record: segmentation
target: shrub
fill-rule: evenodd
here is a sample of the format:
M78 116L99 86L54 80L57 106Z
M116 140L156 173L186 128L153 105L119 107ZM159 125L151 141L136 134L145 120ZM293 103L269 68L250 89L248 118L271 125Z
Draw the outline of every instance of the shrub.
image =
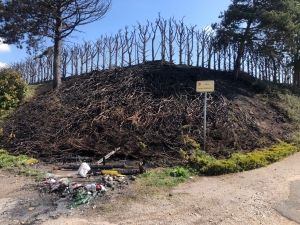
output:
M185 154L185 159L187 159L190 167L201 174L208 175L218 175L225 174L250 170L266 166L274 162L281 160L290 155L295 153L300 150L296 146L280 141L277 145L257 151L244 154L236 153L232 155L229 159L218 160L201 150L197 148L193 150L192 154L189 155ZM183 150L180 151L184 152Z
M232 155L231 159L235 162L239 171L244 171L262 167L268 165L268 161L266 160L265 153L263 152L252 152L254 153L249 153L244 155L237 153Z
M200 173L207 175L218 175L231 173L238 172L238 168L235 162L231 160L215 160L200 169Z
M181 167L175 167L170 173L171 176L175 177L179 177L188 178L190 175L190 173L188 169Z
M18 72L10 70L11 69L3 69L1 70L0 71L0 109L4 109L6 110L10 108L14 107L24 98L27 87L26 83L23 80L21 76Z

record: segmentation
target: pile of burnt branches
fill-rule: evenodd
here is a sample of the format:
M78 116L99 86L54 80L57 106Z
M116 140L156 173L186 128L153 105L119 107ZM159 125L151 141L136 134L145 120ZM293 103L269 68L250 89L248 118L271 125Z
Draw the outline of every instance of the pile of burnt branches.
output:
M11 117L2 124L4 135L15 134L15 137L5 141L10 153L21 154L26 154L45 159L58 160L68 155L81 155L101 157L117 147L121 147L117 157L126 157L150 159L159 159L163 161L176 163L180 161L179 148L188 150L193 147L182 137L187 136L203 146L203 120L204 94L195 92L196 80L214 79L216 84L216 91L208 94L207 107L207 144L206 151L217 157L227 157L233 152L242 150L247 151L253 150L262 132L253 116L246 110L241 109L233 103L234 99L241 91L239 84L235 84L223 74L218 75L200 68L173 65L156 62L125 68L119 68L103 71L94 71L81 77L72 77L65 80L60 90L52 90L49 84L42 85L33 99L19 107ZM272 141L274 137L268 137L267 141ZM229 91L222 93L217 89Z

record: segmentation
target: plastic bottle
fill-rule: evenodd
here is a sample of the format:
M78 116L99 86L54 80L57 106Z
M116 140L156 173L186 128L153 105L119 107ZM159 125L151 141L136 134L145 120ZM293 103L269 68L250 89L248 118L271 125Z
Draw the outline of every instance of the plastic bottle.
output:
M86 196L86 197L76 201L72 204L68 207L70 208L75 208L79 205L84 204L88 202L93 199L93 196L90 195Z
M106 188L102 185L98 184L96 186L96 190L100 192L106 192Z
M86 185L87 190L93 191L96 190L96 184L95 183L91 183L91 184Z
M49 182L50 185L54 184L55 182L56 184L56 180L54 179L50 179Z
M82 186L82 184L78 183L76 183L73 187L73 189L76 189Z

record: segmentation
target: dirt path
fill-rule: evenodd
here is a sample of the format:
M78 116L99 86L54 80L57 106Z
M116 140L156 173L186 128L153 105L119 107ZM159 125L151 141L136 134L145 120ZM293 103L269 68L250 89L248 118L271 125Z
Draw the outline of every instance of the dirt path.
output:
M241 173L214 177L196 177L177 187L157 192L155 189L148 189L138 190L132 187L124 197L112 202L104 204L100 202L94 207L89 209L85 212L74 209L71 216L66 216L54 217L50 220L34 224L51 225L58 225L62 224L69 225L91 225L102 224L106 225L119 224L141 224L145 225L149 224L170 224L174 225L187 224L268 224L272 225L281 224L287 225L300 224L300 217L298 213L300 209L300 194L297 193L300 188L300 152L280 162L275 163L267 167ZM0 178L1 186L0 201L0 221L6 221L10 214L8 208L13 209L16 205L17 200L21 195L34 196L34 194L30 192L30 188L19 190L17 188L29 181L21 177L8 177L4 174ZM18 224L18 221L14 221L14 218L10 218L11 224Z

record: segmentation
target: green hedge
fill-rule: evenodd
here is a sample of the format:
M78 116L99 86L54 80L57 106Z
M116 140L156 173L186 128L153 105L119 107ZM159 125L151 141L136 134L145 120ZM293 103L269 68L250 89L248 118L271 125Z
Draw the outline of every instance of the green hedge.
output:
M238 172L250 170L266 166L272 163L283 159L289 155L296 153L299 150L296 146L280 141L278 145L258 151L253 152L245 154L236 153L232 155L229 159L218 160L213 157L208 155L203 151L199 149L195 149L193 153L188 156L185 154L184 156L188 161L191 168L197 171L201 174L208 175L218 175Z

